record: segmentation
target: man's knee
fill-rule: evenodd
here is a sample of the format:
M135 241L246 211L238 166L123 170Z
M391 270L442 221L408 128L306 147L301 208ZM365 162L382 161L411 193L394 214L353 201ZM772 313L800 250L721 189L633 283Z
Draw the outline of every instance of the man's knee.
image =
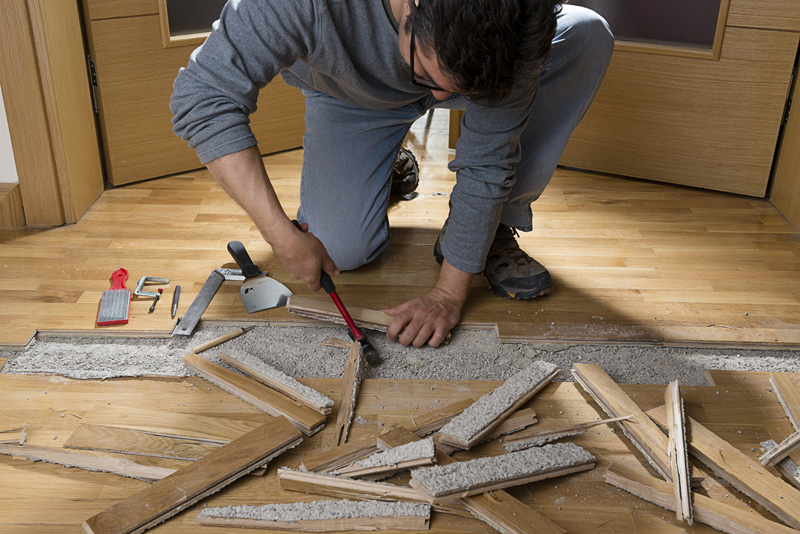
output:
M315 233L325 246L328 253L340 270L345 271L353 270L374 260L388 245L388 233L379 229L372 235L362 229L335 229L330 226L324 230L318 230L319 234Z
M575 6L569 6L565 21L569 26L567 37L574 44L604 63L608 64L614 49L614 36L604 18L592 10Z

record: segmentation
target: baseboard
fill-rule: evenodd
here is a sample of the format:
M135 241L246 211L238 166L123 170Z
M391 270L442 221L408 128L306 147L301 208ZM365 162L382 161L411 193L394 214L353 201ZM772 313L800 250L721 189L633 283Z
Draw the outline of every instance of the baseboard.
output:
M25 227L25 221L21 195L18 183L0 183L0 229L15 229Z

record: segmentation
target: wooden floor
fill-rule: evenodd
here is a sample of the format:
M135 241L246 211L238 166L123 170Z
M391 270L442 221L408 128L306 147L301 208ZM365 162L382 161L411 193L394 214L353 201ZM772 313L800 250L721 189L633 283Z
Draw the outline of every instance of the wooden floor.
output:
M534 232L522 236L523 247L551 270L556 288L547 296L530 301L511 301L491 295L480 278L476 280L462 318L462 326L496 328L502 341L705 343L739 346L800 347L800 236L766 200L559 169L542 198L535 203ZM174 324L168 311L174 285L182 285L180 316L185 310L215 267L233 266L225 247L229 240L242 240L257 263L298 294L309 294L304 285L291 280L249 219L203 170L107 190L78 224L45 230L0 231L0 347L24 347L35 333L71 331L169 334ZM383 309L419 294L434 284L438 271L431 249L447 213L454 177L445 167L452 154L447 147L447 111L440 110L416 123L407 141L423 167L418 199L394 204L389 212L393 238L387 251L372 264L337 277L337 288L346 305ZM121 327L95 327L99 298L118 266L130 271L129 287L145 275L172 279L153 315L147 313L151 300L133 300L129 325ZM237 283L225 282L203 318L218 321L305 322L281 309L248 315L240 302ZM302 150L266 157L267 166L288 214L297 208Z
M102 381L80 381L48 376L0 375L0 426L27 423L29 444L59 448L95 404L228 417L240 420L263 421L270 417L198 377L179 379L118 379ZM691 528L680 525L671 513L605 484L602 475L611 463L649 470L642 456L620 431L602 424L571 440L597 456L597 466L590 471L513 488L508 492L572 533L625 534L709 534L717 531L696 522ZM0 455L0 534L63 534L81 532L80 523L145 487L147 483L112 474L86 471ZM793 431L775 395L767 392L769 378L758 373L714 373L715 387L681 387L688 414L751 457L757 456L760 441L771 438L779 442ZM413 416L457 400L481 397L500 383L471 381L395 381L370 379L363 382L351 439L379 430L378 424L411 424ZM195 534L201 532L239 534L242 529L199 527L194 519L203 507L316 500L320 497L279 490L275 469L282 466L297 467L303 456L331 446L335 425L330 425L272 463L265 477L245 477L152 530L159 534ZM550 425L567 426L604 417L602 411L575 383L552 383L526 405L538 413L537 427ZM743 509L752 508L769 517L764 510L701 467L706 477L698 492ZM495 532L474 518L435 513L430 526L433 534ZM646 411L664 403L664 386L630 385L622 388ZM312 379L303 382L331 396L338 408L340 380ZM112 455L142 463L177 468L176 461L136 456ZM475 448L475 454L488 455L503 453L501 446L494 442ZM387 480L396 484L407 484L408 474ZM795 385L800 385L800 375L792 374ZM327 421L336 421L335 409Z

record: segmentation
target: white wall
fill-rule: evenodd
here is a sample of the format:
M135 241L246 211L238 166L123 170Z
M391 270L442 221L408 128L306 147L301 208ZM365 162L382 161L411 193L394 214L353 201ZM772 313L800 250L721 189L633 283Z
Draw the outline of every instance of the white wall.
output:
M13 153L5 108L3 102L2 91L0 88L0 182L11 183L18 183L18 176Z

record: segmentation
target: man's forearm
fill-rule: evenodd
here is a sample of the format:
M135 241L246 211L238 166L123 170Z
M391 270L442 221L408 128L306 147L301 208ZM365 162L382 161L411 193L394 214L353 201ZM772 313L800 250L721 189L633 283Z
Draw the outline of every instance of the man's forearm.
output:
M462 307L468 297L468 291L475 274L462 271L453 266L445 259L443 262L439 277L435 287L446 292Z

